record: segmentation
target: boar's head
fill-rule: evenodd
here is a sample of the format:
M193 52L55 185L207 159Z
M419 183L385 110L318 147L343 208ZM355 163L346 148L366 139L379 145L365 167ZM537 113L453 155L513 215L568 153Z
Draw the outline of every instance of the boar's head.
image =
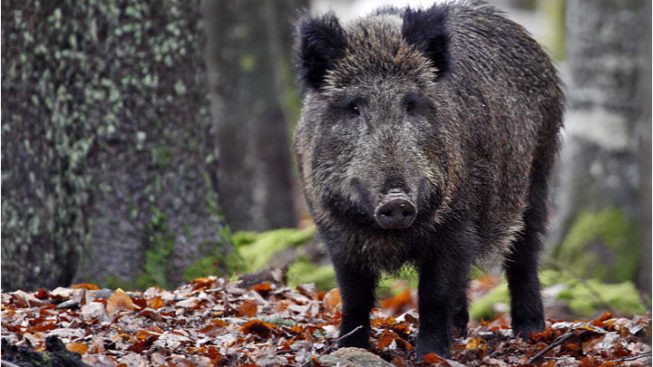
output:
M448 77L451 70L448 49L448 36L440 14L407 10L400 13L391 9L343 26L333 14L302 19L298 25L297 46L297 61L300 79L305 92L302 116L297 128L295 145L300 173L307 199L318 224L328 218L384 230L407 230L423 223L438 222L438 214L446 209L455 181L460 159L459 117L451 101Z

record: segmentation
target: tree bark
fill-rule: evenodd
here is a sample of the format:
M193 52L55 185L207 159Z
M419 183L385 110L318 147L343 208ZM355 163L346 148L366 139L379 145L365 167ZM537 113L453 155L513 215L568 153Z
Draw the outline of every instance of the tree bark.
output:
M652 127L651 102L652 97L651 88L651 48L652 44L651 31L651 2L647 1L644 10L644 14L648 14L644 27L647 31L642 40L643 45L642 56L646 61L647 66L644 70L643 77L639 79L639 104L642 108L636 133L638 137L639 166L642 183L640 191L640 218L639 222L641 234L641 260L639 264L637 284L644 297L648 302L649 309L650 305L652 285L652 247L651 226L652 220L651 213L652 209L651 184L652 151L651 146Z
M640 127L651 123L644 118L644 111L651 106L638 98L640 91L639 82L646 74L651 62L644 56L645 38L649 35L650 11L646 12L646 0L613 1L609 0L568 0L567 5L567 56L568 76L567 95L568 101L567 118L559 169L559 187L556 194L556 213L553 234L553 243L570 243L567 238L582 218L590 220L588 214L609 210L628 224L609 236L635 239L622 251L609 246L607 236L588 236L587 252L593 252L601 262L594 267L609 267L619 263L619 257L640 248L637 230L642 211L640 190L644 187L646 173L640 164L637 132ZM566 249L557 248L558 255ZM635 274L631 274L628 279L635 280ZM605 234L608 229L597 229ZM650 254L650 240L647 248Z
M296 218L293 192L295 183L291 175L291 164L288 122L297 118L299 105L298 97L292 85L290 62L292 29L291 21L295 11L302 1L288 0L273 3L249 0L216 2L207 0L203 2L209 42L207 59L214 126L217 137L218 183L221 207L227 222L232 230L265 230L275 228L296 226Z
M2 1L2 92L2 161L4 170L2 180L2 289L54 287L76 281L110 282L114 286L123 284L172 286L181 280L185 268L200 257L215 253L223 245L219 232L222 225L217 204L217 161L214 153L216 140L211 125L204 57L204 31L199 1L130 2L124 1L79 2L66 1L30 3L18 1Z

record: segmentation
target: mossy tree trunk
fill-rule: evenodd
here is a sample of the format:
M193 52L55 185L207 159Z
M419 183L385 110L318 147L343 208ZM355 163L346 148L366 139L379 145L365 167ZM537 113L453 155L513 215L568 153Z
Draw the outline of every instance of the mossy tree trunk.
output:
M583 271L587 276L597 275L596 271L603 269L604 278L612 281L635 280L640 254L646 247L640 245L642 239L638 230L641 224L642 206L640 191L644 186L646 171L642 169L639 150L638 133L642 128L650 132L650 111L647 119L645 114L650 107L650 85L648 97L642 96L640 80L645 79L651 61L645 54L647 37L650 31L650 13L647 9L648 0L613 1L609 0L568 0L567 5L567 55L568 73L567 94L568 100L567 119L559 170L559 190L557 194L557 220L554 227L554 242L563 244L555 250L563 262L583 261L591 266ZM568 249L570 245L582 247Z
M265 230L275 228L296 226L294 194L295 185L291 175L291 164L288 123L298 118L299 99L293 85L290 58L292 42L292 20L300 6L305 6L307 1L287 0L277 2L248 0L242 1L207 1L203 3L208 34L208 67L210 72L211 98L214 126L218 141L217 148L219 165L218 182L221 195L221 206L228 224L235 230Z
M129 284L170 286L180 281L185 267L200 257L220 249L220 219L217 204L217 161L214 154L216 139L211 124L204 53L204 31L199 1L166 0L161 2L106 1L88 2L66 0L55 2L2 1L2 141L2 289L53 287L83 280L101 282L112 279Z

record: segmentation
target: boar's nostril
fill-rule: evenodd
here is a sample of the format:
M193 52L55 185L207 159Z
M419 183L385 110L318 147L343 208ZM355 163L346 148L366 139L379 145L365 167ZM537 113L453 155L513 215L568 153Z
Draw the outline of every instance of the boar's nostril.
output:
M410 227L415 219L417 210L413 202L408 199L407 195L394 193L386 196L377 207L375 211L375 219L379 225L381 227L385 229L404 229Z

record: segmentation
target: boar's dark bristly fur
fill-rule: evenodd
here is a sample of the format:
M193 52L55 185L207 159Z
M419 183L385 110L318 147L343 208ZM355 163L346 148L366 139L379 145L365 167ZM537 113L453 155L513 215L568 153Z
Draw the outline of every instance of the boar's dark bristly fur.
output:
M295 133L295 153L306 200L333 261L343 302L340 346L369 347L369 313L374 303L374 291L380 271L394 271L405 263L414 264L419 273L419 302L420 322L416 348L419 355L434 351L447 356L453 331L465 333L468 320L466 292L468 273L473 262L498 255L503 259L510 291L513 333L522 337L545 326L537 276L538 254L546 225L548 180L558 145L558 134L562 123L563 97L556 72L547 56L524 29L486 5L453 2L424 9L385 9L342 25L332 13L323 17L307 17L299 22L297 38L298 75L305 91L302 114Z

